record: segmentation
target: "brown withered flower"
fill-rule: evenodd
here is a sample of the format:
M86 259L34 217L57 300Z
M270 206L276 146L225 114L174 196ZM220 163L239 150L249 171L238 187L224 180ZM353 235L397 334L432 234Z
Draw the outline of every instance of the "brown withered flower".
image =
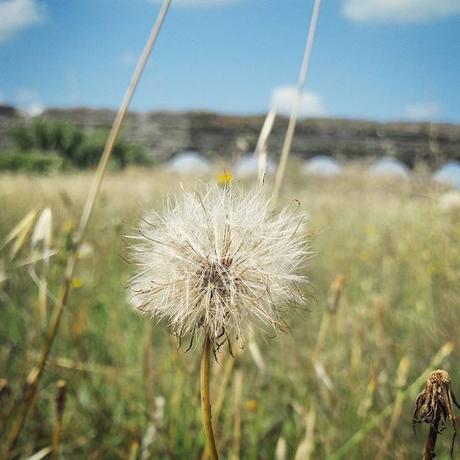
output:
M453 457L453 452L456 433L456 420L454 412L454 405L460 408L458 403L452 390L452 381L447 371L439 369L434 371L429 375L424 390L417 396L413 418L414 432L416 423L426 423L430 425L430 430L425 451L424 459L432 459L435 455L434 451L436 442L437 435L444 431L448 420L450 420L453 430L453 434L451 446L451 457Z

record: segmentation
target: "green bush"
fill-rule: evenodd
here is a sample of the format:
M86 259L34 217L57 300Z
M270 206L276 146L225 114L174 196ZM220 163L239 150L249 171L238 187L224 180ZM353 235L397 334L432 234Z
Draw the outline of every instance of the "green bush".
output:
M19 126L14 128L10 132L10 136L13 142L20 151L26 151L32 149L34 146L34 141L33 137L32 132L28 127L24 126Z
M29 151L27 152L4 152L0 153L0 170L6 171L5 170L17 172L26 172L45 173L60 170L63 163L62 159L54 154L35 151Z
M87 134L84 139L78 150L74 159L75 166L82 168L86 168L96 166L102 154L107 137L107 133L104 131L97 130L99 131L94 131Z
M77 151L74 160L75 167L83 168L93 167L96 166L103 152L108 135L108 132L99 130L86 134L85 138ZM115 145L112 154L112 164L117 167L124 168L127 163L129 147L124 141L118 141Z
M139 145L128 145L128 149L126 155L126 161L128 164L132 164L148 166L153 166L155 163L153 159L147 155L143 147Z
M79 128L70 124L56 121L48 121L41 119L36 119L29 125L25 125L13 129L10 134L13 141L19 151L14 155L27 154L32 150L39 152L43 155L52 154L61 158L61 168L87 168L94 167L98 162L103 151L108 134L108 130L97 130L86 132ZM116 167L123 168L129 163L142 164L146 165L150 163L142 147L119 140L115 145L112 156L112 164ZM30 164L31 160L14 158L8 160L12 170L17 170L17 163L21 164L21 171L24 163Z

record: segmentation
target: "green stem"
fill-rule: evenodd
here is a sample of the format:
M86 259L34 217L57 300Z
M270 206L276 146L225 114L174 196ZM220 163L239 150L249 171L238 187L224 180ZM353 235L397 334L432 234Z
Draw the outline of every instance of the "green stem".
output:
M210 375L210 360L211 342L208 335L206 336L203 347L203 351L201 360L200 379L201 406L203 426L206 438L206 447L212 460L218 460L219 458L216 446L212 424L211 416L210 393L209 389Z

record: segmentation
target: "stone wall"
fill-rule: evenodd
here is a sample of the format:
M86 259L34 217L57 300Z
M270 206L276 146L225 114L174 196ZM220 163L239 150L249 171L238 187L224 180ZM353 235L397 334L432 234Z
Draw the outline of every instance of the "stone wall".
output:
M460 160L460 126L448 124L408 123L381 123L366 121L331 119L299 119L291 152L305 159L318 154L328 154L341 159L363 160L389 155L399 159L411 167L420 162L434 167L449 159ZM131 112L126 118L122 134L127 140L143 145L149 153L160 160L164 160L184 150L195 150L210 158L218 156L227 157L253 150L261 127L264 120L264 116L231 116L197 112L155 112L137 113ZM109 128L115 116L112 110L77 108L73 109L47 109L42 116L47 119L71 122L85 129ZM11 107L2 106L0 110L0 149L9 145L8 130L19 124L30 123L29 119ZM276 157L281 150L287 126L287 118L276 119L269 143L269 152Z

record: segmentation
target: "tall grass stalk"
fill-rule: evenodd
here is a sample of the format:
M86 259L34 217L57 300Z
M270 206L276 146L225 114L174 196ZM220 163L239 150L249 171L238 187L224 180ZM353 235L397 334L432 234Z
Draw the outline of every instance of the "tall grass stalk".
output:
M153 421L155 417L154 383L153 376L153 346L152 342L153 332L153 326L151 322L147 322L147 327L146 334L145 353L144 357L145 361L144 365L145 381L145 385L146 401L148 416L149 421Z
M390 452L388 452L388 448L390 445L396 432L402 411L403 407L404 397L403 389L406 384L408 375L410 361L406 354L400 361L396 383L397 383L397 393L393 412L390 423L383 440L376 455L375 460L384 460Z
M320 8L321 0L315 0L307 37L305 49L298 82L296 97L292 109L287 130L279 164L276 175L272 198L273 206L277 203L282 185L288 158L291 148L297 120L298 112L300 108L301 100L306 78L308 71L315 34Z
M308 413L306 417L305 426L305 433L303 439L298 447L295 455L294 460L310 460L312 454L314 450L315 431L316 421L316 410L314 404L312 404Z
M137 460L138 458L138 456L140 445L139 439L135 438L134 438L131 444L130 449L129 456L129 460Z
M235 375L234 400L234 424L233 428L232 451L231 460L240 460L241 431L242 407L243 379L243 370L238 370Z
M83 242L88 225L108 163L125 117L154 45L157 39L172 0L164 0L151 32L136 67L111 129L84 207L72 250L67 261L64 279L59 297L53 308L47 334L47 338L40 357L38 365L29 376L28 383L17 419L13 425L7 440L4 458L7 459L11 450L16 444L34 400L39 382L41 378L50 352L59 327L61 317L67 303L74 271L78 260L77 254Z
M287 456L287 444L285 438L281 436L278 440L275 450L275 460L286 460Z
M153 346L152 342L153 332L153 323L148 321L147 326L145 342L144 361L145 396L147 411L147 427L141 443L142 444L141 459L146 459L151 457L150 448L155 438L157 428L156 405L154 395L153 357Z
M59 456L59 450L61 439L64 409L65 409L66 391L66 382L63 380L59 380L56 385L56 420L53 428L52 443L51 460L57 460Z
M0 431L3 431L4 424L12 407L13 398L10 386L7 380L3 378L0 378Z
M258 180L261 185L264 180L267 170L267 144L268 138L271 132L276 116L276 108L271 108L266 117L259 136L258 141L256 145L255 153L258 159Z

